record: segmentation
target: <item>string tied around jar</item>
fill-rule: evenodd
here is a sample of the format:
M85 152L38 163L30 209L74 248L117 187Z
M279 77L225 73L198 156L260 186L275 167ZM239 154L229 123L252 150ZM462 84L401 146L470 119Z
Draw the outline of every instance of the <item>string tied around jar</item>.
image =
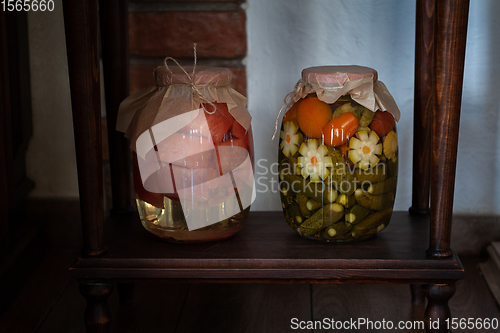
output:
M203 84L198 84L194 82L195 75L196 71L197 59L197 52L196 48L198 43L194 43L193 46L194 60L193 69L191 75L181 66L177 60L169 56L164 59L164 65L167 71L174 77L174 74L168 65L168 60L173 61L184 73L188 79L188 81L181 77L176 77L183 82L183 84L191 86L192 93L198 100L202 102L200 107L208 114L213 114L216 112L216 108L215 104L204 96L200 90L200 88L209 86L209 83ZM213 109L213 111L208 111L204 104L205 103L209 104ZM195 99L193 96L193 105Z
M307 83L304 79L300 79L296 84L293 90L285 96L284 103L282 107L280 108L275 124L275 129L272 138L273 141L275 137L278 129L278 127L279 119L282 111L285 110L283 109L288 110L296 100L296 96L300 96L302 91L304 87Z

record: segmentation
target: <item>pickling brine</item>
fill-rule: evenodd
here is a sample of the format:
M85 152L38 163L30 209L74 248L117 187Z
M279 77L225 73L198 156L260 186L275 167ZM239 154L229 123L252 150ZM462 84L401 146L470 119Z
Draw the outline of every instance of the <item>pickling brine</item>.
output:
M133 153L133 176L138 212L142 225L150 232L163 240L175 242L202 242L228 238L242 228L248 216L254 193L253 163L253 143L250 114L246 108L247 99L230 87L231 72L224 68L187 66L183 68L178 64L172 68L165 63L153 72L158 85L140 91L123 101L120 107L117 129L123 131L130 140Z
M341 95L331 103L325 102L313 91L296 100L289 108L283 118L280 131L279 158L279 172L281 203L287 223L303 237L331 242L339 242L366 239L372 237L387 227L390 221L395 199L398 170L398 138L393 114L387 111L371 110L353 99L350 94ZM373 70L364 72L356 67L348 78L360 80L373 74ZM322 89L328 82L328 71L318 71L322 75L312 76ZM330 67L332 76L340 76L335 67ZM349 68L341 70L348 72ZM314 67L309 73L314 73Z

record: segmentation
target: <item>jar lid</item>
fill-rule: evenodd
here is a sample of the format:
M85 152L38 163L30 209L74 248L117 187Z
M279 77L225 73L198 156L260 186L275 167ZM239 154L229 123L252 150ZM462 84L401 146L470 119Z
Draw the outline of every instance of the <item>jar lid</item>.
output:
M350 81L369 77L373 77L373 82L377 82L378 75L376 70L368 67L353 65L349 65L347 66L321 66L305 68L302 72L302 79L309 82L315 83L319 82L319 83L343 85Z
M197 85L226 86L230 85L232 75L229 69L220 67L214 67L196 66L195 74L192 82ZM193 66L184 66L185 73L179 66L173 65L168 67L164 66L160 66L155 69L154 73L156 82L160 86L175 84L187 84L191 82L190 78L186 74L186 72L191 76L193 71Z

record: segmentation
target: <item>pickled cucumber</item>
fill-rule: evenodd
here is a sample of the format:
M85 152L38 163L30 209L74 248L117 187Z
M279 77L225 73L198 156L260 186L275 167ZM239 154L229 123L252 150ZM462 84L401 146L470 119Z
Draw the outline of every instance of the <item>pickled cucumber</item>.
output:
M327 185L321 182L319 183L313 183L306 180L302 176L284 174L285 183L286 181L289 185L289 188L296 192L302 193L310 198L320 202L327 203L331 203L335 201L337 197L337 193L334 189Z
M323 216L323 207L310 217L300 226L300 230L303 235L308 236L314 235L316 232L323 228L324 219Z
M299 206L295 203L294 203L289 206L288 211L290 215L290 218L294 220L293 221L299 224L299 225L304 222L304 218L301 213Z
M289 204L287 200L287 198L281 191L280 193L281 200L282 206L282 208L285 209L287 208Z
M370 209L380 211L390 208L394 202L394 193L387 193L379 195L372 195L366 192L361 189L355 191L355 196L358 203L363 206Z
M325 228L323 232L322 231L322 236L325 238L336 238L349 232L350 232L353 227L352 224L348 223L348 222L341 221L336 223L329 227Z
M374 116L375 116L375 112L372 111L366 108L365 107L363 113L359 121L359 126L364 127L368 127L372 121Z
M368 215L372 213L372 210L369 209L358 204L357 204L346 214L345 219L347 221L354 224L357 224L363 221Z
M311 216L312 214L312 213L307 207L307 201L310 199L306 195L302 193L298 193L297 196L297 202L299 206L301 213L306 218Z
M357 203L355 198L354 194L349 195L343 194L341 194L337 196L336 202L339 204L340 204L346 208L350 208L356 204Z
M357 182L353 174L348 166L344 163L338 165L333 168L329 176L326 180L326 182L336 188L337 191L343 194L352 195L356 189L357 186Z
M334 203L327 205L323 206L323 216L328 224L332 224L335 223L341 219L344 215L345 210L343 206L336 203Z
M372 130L368 127L364 126L360 126L357 131L359 132L363 131L367 131L368 132Z
M340 165L345 165L346 162L340 151L336 149L333 147L328 146L328 154L330 157L332 161L332 168L335 168Z
M298 153L297 154L289 158L288 158L290 166L291 172L292 174L299 175L301 174L301 168L298 163L297 161L297 157Z
M376 195L387 193L391 192L395 190L397 185L397 177L390 177L392 178L388 178L385 180L380 182L374 183L368 186L367 191L369 194Z
M358 119L358 121L361 117L361 110L352 106L351 103L346 103L335 109L334 113L333 111L332 119L333 119L344 113L349 112L353 113Z
M387 165L385 164L379 164L373 168L366 170L362 170L358 168L357 167L354 171L354 175L356 178L359 184L361 184L367 182L374 183L382 181L387 178Z
M390 159L387 159L387 165L388 177L393 177L397 176L398 172L398 158L397 156Z
M305 221L304 221L300 227L301 233L306 236L311 236L326 226L334 223L341 219L344 214L344 208L340 205L333 203L334 204L325 205Z
M309 199L306 204L307 209L311 210L309 211L314 211L322 207L322 204L319 202L315 200L311 199Z
M358 237L367 233L372 229L377 228L383 224L384 228L389 223L392 213L392 209L387 209L382 211L376 212L372 214L367 217L361 222L353 227L351 233L353 237Z

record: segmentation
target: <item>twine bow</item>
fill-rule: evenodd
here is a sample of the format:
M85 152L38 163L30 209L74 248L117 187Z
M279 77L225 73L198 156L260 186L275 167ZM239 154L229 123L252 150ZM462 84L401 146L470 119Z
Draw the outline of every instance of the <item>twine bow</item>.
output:
M168 60L173 61L184 73L188 79L187 81L180 77L178 77L183 83L190 86L192 90L192 94L196 96L199 101L202 101L201 106L206 113L210 114L214 114L216 111L216 107L214 103L206 98L201 92L199 88L207 86L210 84L202 84L202 85L194 83L194 79L196 71L197 59L196 43L193 44L194 60L193 70L191 75L181 66L177 60L172 57L166 57L164 60L164 64L168 72L174 76L174 74L168 65ZM204 102L212 106L213 111L208 111L205 106ZM194 97L193 100L194 103Z

